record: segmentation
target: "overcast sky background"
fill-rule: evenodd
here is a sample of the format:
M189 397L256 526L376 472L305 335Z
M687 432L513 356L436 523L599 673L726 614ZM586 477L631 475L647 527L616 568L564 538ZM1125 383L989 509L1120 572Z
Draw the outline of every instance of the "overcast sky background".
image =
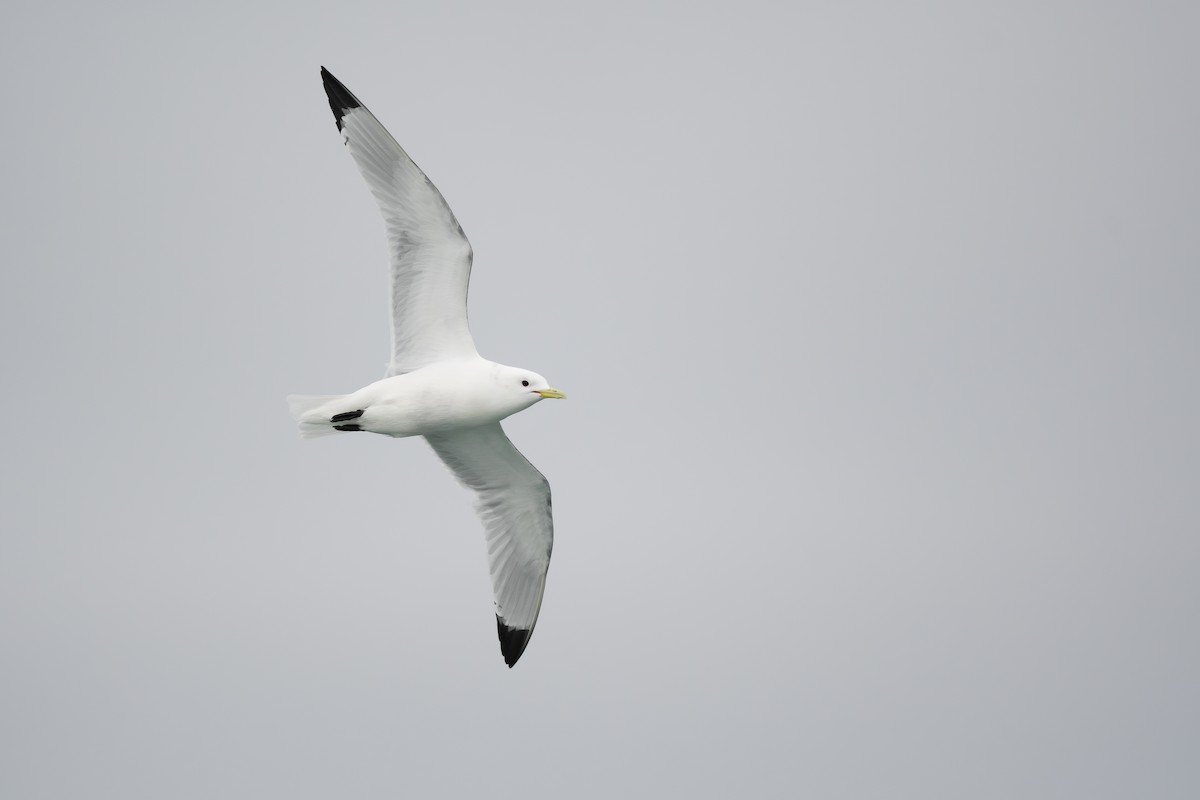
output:
M7 798L693 797L934 798L1193 798L1200 795L1200 424L1200 109L1200 5L1178 2L592 4L207 2L200 4L7 2L0 27L5 124L0 134L4 441L0 512L0 796ZM521 662L508 671L499 654L481 529L463 492L422 442L361 435L302 442L285 410L286 393L345 393L381 376L388 352L385 238L375 206L336 131L318 77L323 63L373 109L447 197L475 247L471 326L484 356L539 371L571 396L511 418L507 431L554 486L557 538L541 622Z

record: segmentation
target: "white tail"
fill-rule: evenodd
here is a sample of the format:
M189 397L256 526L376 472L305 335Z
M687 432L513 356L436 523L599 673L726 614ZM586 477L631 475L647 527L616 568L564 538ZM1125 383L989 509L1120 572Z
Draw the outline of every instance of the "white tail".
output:
M304 395L289 395L287 399L291 413L298 424L302 438L314 438L338 433L330 419L334 412L325 410L325 407L343 399L347 395L312 396Z

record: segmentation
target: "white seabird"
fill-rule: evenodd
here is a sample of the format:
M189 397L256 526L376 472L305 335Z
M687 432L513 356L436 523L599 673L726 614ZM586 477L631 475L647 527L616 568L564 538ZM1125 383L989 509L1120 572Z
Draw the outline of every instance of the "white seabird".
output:
M322 66L323 83L338 129L383 213L390 248L392 311L392 354L386 377L350 394L337 396L289 396L291 411L305 437L363 430L395 437L423 436L462 484L476 493L477 511L485 528L500 644L505 663L512 668L526 648L541 607L553 536L550 484L510 442L499 421L546 398L566 397L537 373L488 361L478 355L467 325L466 300L473 253L466 236L442 195L376 118L348 89Z

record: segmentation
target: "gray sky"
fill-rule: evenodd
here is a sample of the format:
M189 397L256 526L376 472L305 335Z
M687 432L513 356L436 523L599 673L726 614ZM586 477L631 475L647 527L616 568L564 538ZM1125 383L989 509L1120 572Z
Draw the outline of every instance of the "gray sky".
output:
M1200 212L1200 11L1190 3L964 3L662 4L323 3L6 4L0 34L7 124L0 133L4 446L0 538L0 797L15 798L511 797L1192 798L1200 794L1198 680ZM301 442L283 404L286 393L345 393L381 376L387 353L386 246L374 203L339 140L317 75L324 63L373 109L446 195L475 247L471 324L483 355L539 371L571 396L511 418L508 433L554 485L557 539L540 626L518 668L506 670L498 652L482 535L466 496L422 443L364 436Z

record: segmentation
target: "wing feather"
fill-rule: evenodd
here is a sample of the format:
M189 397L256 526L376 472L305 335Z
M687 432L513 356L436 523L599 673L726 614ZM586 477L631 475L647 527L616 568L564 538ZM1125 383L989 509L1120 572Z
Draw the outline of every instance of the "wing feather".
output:
M430 445L463 485L475 492L477 512L484 524L502 653L508 666L513 666L526 647L540 611L553 541L553 528L550 487L545 478L512 444L498 422L474 428L427 436Z
M408 372L437 361L474 356L476 352L467 322L466 301L473 255L465 234L442 195L378 120L343 84L322 67L321 72L330 106L350 152L380 208L385 222L391 263L392 322L392 353L387 375Z

